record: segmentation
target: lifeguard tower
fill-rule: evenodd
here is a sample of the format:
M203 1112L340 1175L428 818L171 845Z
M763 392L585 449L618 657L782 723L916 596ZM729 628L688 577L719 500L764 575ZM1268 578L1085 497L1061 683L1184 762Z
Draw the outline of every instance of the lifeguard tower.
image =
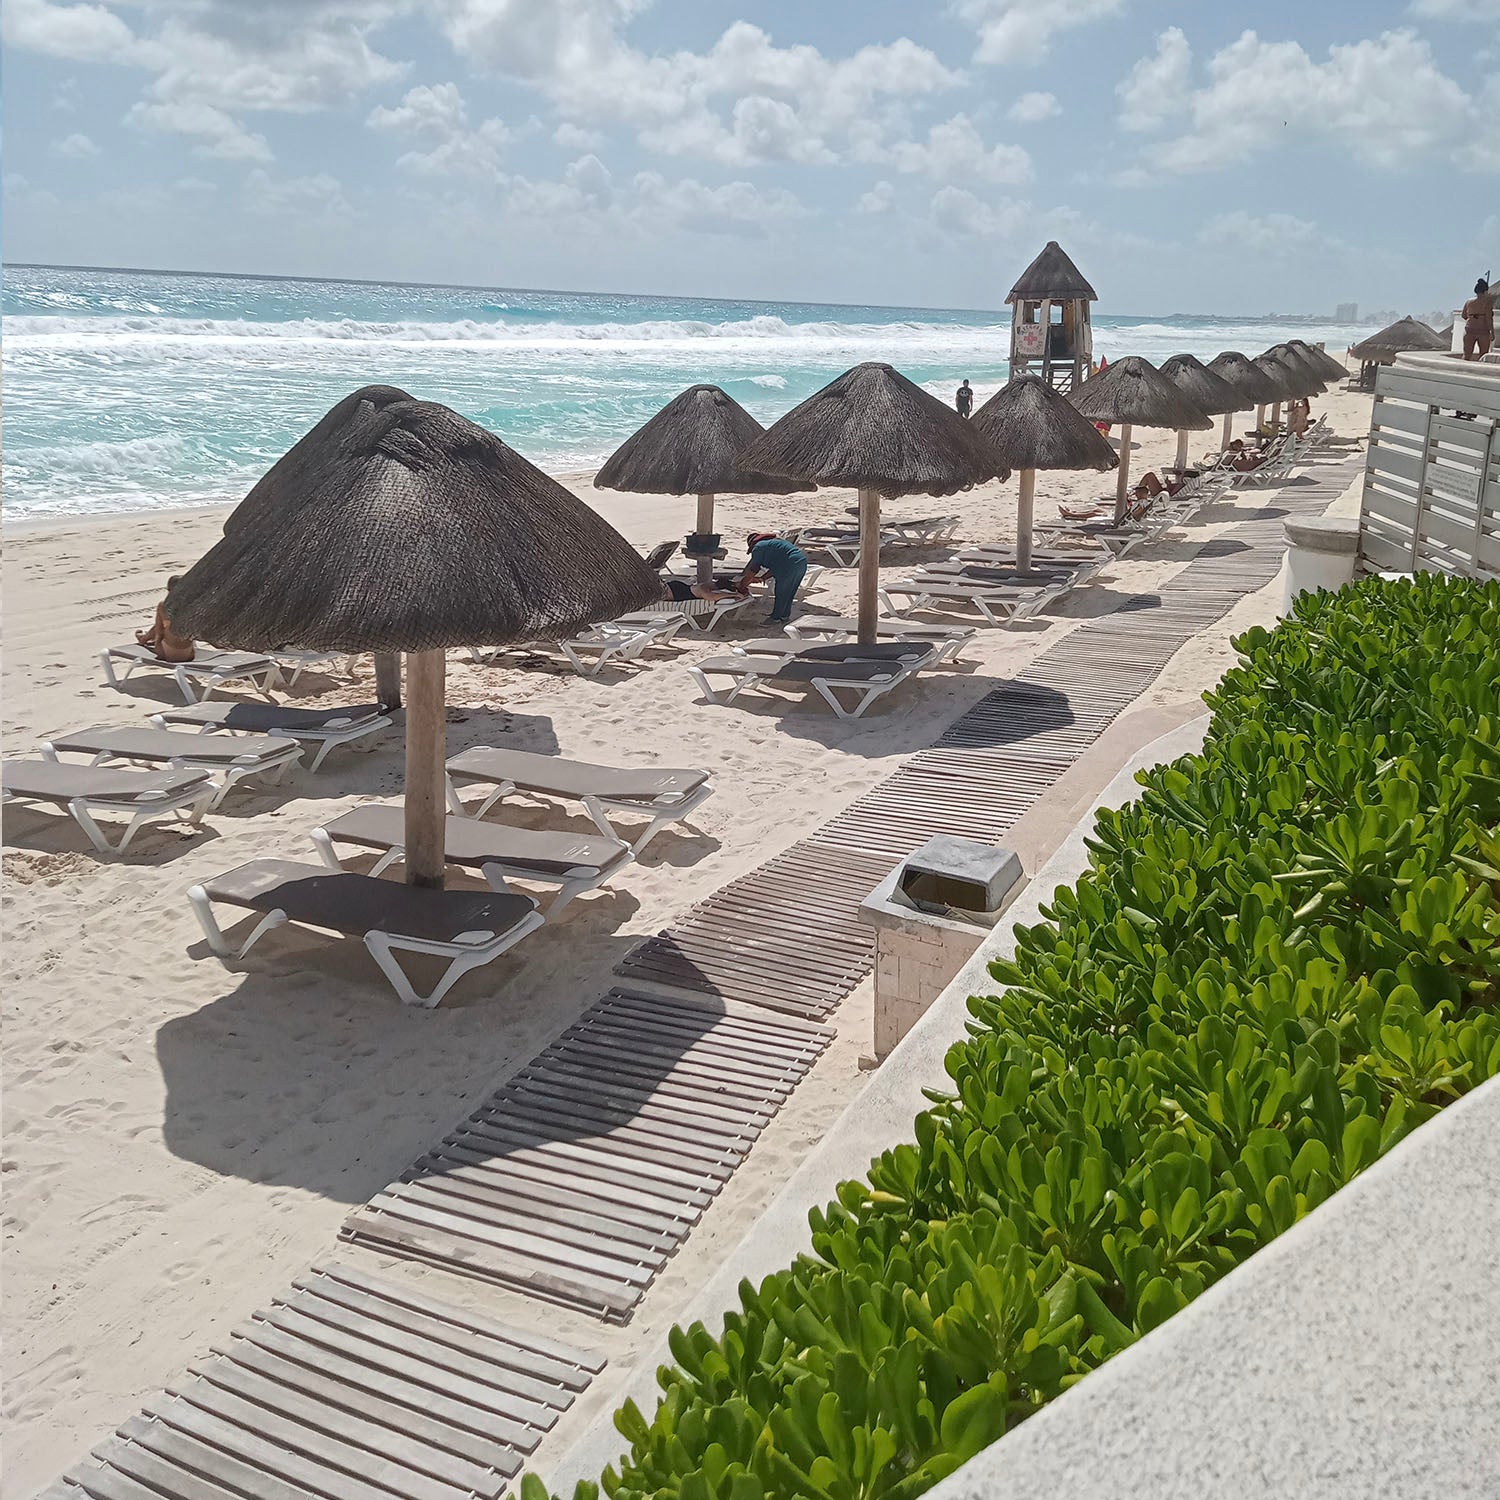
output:
M1010 364L1012 376L1027 373L1038 374L1050 387L1066 392L1087 378L1092 358L1092 341L1089 304L1097 299L1097 294L1058 243L1052 240L1021 275L1005 301L1014 308Z

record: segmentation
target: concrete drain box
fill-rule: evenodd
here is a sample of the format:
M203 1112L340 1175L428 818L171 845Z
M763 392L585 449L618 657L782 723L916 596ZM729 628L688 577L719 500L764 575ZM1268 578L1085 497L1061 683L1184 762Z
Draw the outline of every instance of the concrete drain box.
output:
M994 926L1025 880L1019 858L1013 851L961 837L939 834L901 861L861 904L861 919L876 929L874 1053L869 1065L879 1065L975 952L987 931Z

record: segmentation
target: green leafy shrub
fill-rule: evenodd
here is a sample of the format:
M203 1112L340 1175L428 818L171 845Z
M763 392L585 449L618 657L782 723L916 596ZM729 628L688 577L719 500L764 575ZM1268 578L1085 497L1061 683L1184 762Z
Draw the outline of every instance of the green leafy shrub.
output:
M1214 712L1204 753L1142 774L1139 799L1098 819L1089 872L1019 935L1014 959L992 966L1000 992L971 1000L969 1033L946 1058L952 1087L915 1121L915 1140L887 1152L812 1219L812 1253L742 1295L717 1338L699 1324L675 1331L660 1406L649 1420L630 1402L616 1417L630 1453L578 1497L756 1500L762 1496L913 1497L1193 1298L1307 1213L1444 1105L1500 1070L1500 586L1427 577L1302 598L1291 620L1236 641L1242 660L1207 698Z

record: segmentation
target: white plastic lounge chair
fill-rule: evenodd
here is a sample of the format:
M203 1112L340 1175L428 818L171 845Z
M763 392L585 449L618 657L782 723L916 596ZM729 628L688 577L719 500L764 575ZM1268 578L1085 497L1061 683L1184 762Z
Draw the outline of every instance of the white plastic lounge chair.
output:
M1036 564L1028 573L1020 573L1013 564L991 561L943 560L922 565L913 576L921 580L932 579L1006 585L1018 587L1076 586L1086 581L1103 565L1104 554L1080 556L1073 566L1045 563Z
M896 615L924 609L948 610L965 605L973 607L990 625L1001 625L1029 618L1067 591L1067 585L1045 585L1025 588L1007 584L980 583L936 577L914 578L882 585L878 592L883 609L889 614Z
M215 789L207 810L216 809L231 788L246 777L262 774L275 783L283 780L289 769L301 759L302 749L296 742L269 736L223 736L173 732L163 728L136 726L100 726L55 736L41 744L42 755L49 760L58 761L63 754L91 755L94 766L120 762L209 771L214 778Z
M279 672L275 662L268 656L228 651L206 651L198 653L193 661L182 663L162 661L149 648L136 644L111 647L100 653L100 660L108 686L120 688L134 671L145 668L170 671L173 675L187 703L206 701L214 689L230 682L248 682L264 695L279 681Z
M215 732L261 734L293 740L304 745L318 747L307 769L316 773L331 749L350 744L366 751L374 749L378 733L391 725L392 719L376 705L337 706L321 709L272 704L236 703L204 704L178 709L170 709L151 714L151 722L160 729L172 725L190 726L204 733Z
M713 601L694 598L680 601L666 600L646 607L636 614L671 616L678 617L697 633L710 633L720 621L732 616L753 602L753 595Z
M730 649L737 655L780 657L784 660L799 659L830 662L866 661L893 662L923 668L933 666L941 655L935 643L927 642L888 640L862 644L855 640L814 644L784 634L780 636L733 642Z
M876 701L936 658L931 651L916 659L852 660L842 656L818 657L814 653L839 650L835 647L814 647L793 657L730 655L710 658L688 668L707 701L726 705L763 683L810 684L841 720L856 720ZM709 677L729 678L729 687L715 690ZM880 643L862 648L866 652L880 651ZM841 692L849 695L847 706L838 696Z
M499 800L517 792L579 802L601 833L618 839L609 812L650 819L646 828L629 846L637 856L661 828L685 818L712 794L708 772L692 769L607 767L532 752L477 746L461 752L447 760L447 799L452 814L480 818ZM466 809L459 796L459 787L482 783L492 788L475 809Z
M879 639L930 644L939 649L934 665L946 660L958 661L964 647L975 640L978 631L970 626L918 622L899 618L882 618L876 621L876 634ZM794 640L825 638L848 641L858 634L858 622L856 618L804 615L785 626L785 633Z
M858 565L861 549L859 532L853 529L826 527L805 527L800 534L798 545L804 553L815 552L825 553L838 568L849 568Z
M352 675L355 657L349 653L305 650L283 649L268 653L276 663L284 685L288 688L294 687L304 671L319 668L332 668L342 662L347 675Z
M1114 556L1103 544L1084 538L1085 545L1042 547L1033 547L1031 555L1032 566L1038 568L1062 568L1067 569L1090 568L1096 571L1108 565ZM1016 546L1007 542L966 547L951 560L959 564L1006 568L1015 568L1018 559ZM933 571L937 565L930 565L926 571Z
M637 658L658 636L650 627L636 627L620 622L605 622L588 628L572 637L551 642L538 642L489 650L475 646L468 647L471 662L492 666L509 651L542 652L553 646L581 676L596 677L608 665Z
M226 962L242 958L264 933L289 922L361 939L404 1004L434 1008L465 972L493 961L544 922L534 899L519 894L425 889L347 871L333 873L319 866L278 859L254 860L188 890L189 899L212 951ZM427 995L419 995L394 955L401 951L449 958L441 978ZM224 933L213 911L215 901L263 914L261 919L237 948Z
M955 536L962 520L958 514L916 518L882 518L881 527L883 541L916 546L933 546L947 542Z
M81 827L96 850L105 855L125 851L140 826L167 818L183 815L190 824L198 824L218 791L207 770L176 770L153 772L113 767L64 764L54 760L17 760L6 761L0 769L0 800L52 806L65 809ZM130 819L117 844L111 844L95 818L98 813L121 814Z
M478 871L494 891L507 892L509 878L557 886L544 915L550 920L577 895L592 891L634 860L630 847L615 837L560 831L523 829L450 814L445 821L445 858L450 865ZM312 840L329 869L342 869L334 845L349 844L380 852L380 857L368 873L376 876L404 857L404 810L401 806L369 804L355 809L312 831Z

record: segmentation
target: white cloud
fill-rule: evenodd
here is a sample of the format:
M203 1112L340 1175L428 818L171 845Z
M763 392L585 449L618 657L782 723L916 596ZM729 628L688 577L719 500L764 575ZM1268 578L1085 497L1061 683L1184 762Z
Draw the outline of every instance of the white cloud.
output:
M245 179L246 202L252 211L274 217L289 216L305 218L347 219L354 213L338 180L327 174L275 178L261 168L255 168Z
M1004 183L1024 182L1031 176L1031 161L1028 153L1021 147L1009 145L988 146L968 116L961 114L930 128L925 143L915 141L900 143L880 153L876 159L889 160L900 172L921 174L940 180L980 180Z
M1127 0L951 0L950 11L976 29L978 42L974 60L987 64L1033 64L1045 59L1054 38L1070 30L1121 14Z
M968 190L949 185L940 189L932 198L929 209L930 218L935 226L947 234L966 237L973 236L995 239L1008 237L1026 221L1030 214L1029 205L1008 199L993 203L986 202Z
M648 226L658 226L664 222L690 232L764 237L771 222L804 216L806 210L794 194L782 189L763 190L746 181L736 181L712 188L690 177L672 183L656 172L642 172L632 182L636 198L635 212Z
M878 215L891 212L895 208L896 196L895 189L889 181L883 180L877 182L859 198L854 209L857 213Z
M646 148L674 155L696 155L737 167L773 160L816 163L845 159L902 125L895 105L955 86L961 79L929 50L907 39L863 47L842 58L830 58L811 45L777 46L765 29L741 20L730 25L707 51L649 54L628 43L621 30L643 6L642 0L556 0L551 4L519 4L512 0L431 0L453 46L465 58L540 89L572 124L613 120L635 129Z
M0 33L8 47L41 53L48 56L82 62L129 62L137 42L128 25L114 12L99 4L56 4L49 0L6 0L0 11Z
M565 121L558 125L552 136L553 143L565 150L595 151L603 144L604 138L600 132L583 128L569 121Z
M51 152L57 156L70 159L84 159L98 156L100 152L98 146L88 135L81 132L74 132L52 143Z
M489 118L470 129L465 101L454 83L414 86L395 107L377 106L366 119L370 127L416 139L424 149L409 150L397 159L398 168L430 176L462 175L483 178L499 177L504 153L513 135L498 118Z
M1409 9L1413 15L1424 18L1465 22L1500 22L1500 0L1414 0Z
M1181 29L1172 26L1158 36L1156 52L1137 61L1130 73L1117 87L1116 92L1121 102L1119 122L1125 130L1142 131L1154 129L1172 114L1183 108L1190 82L1192 55L1189 43Z
M1442 150L1456 155L1494 129L1483 108L1438 67L1427 41L1404 29L1330 49L1326 60L1318 63L1296 42L1264 42L1251 30L1209 59L1207 85L1183 95L1185 117L1173 138L1152 149L1148 160L1164 170L1181 173L1207 171L1243 162L1270 148L1325 139L1370 166L1397 169Z
M247 130L224 111L202 101L173 101L156 103L137 102L126 115L125 122L133 127L183 135L195 140L195 153L201 156L229 160L268 162L273 159L272 150L263 136Z
M1239 252L1242 258L1261 260L1266 258L1289 259L1304 262L1311 256L1342 252L1348 248L1344 243L1321 229L1316 223L1280 212L1255 215L1245 210L1233 210L1220 215L1206 223L1198 233L1198 240L1207 247Z
M1061 114L1062 108L1055 95L1049 92L1028 92L1018 97L1007 111L1008 118L1019 123L1038 123Z
M618 195L610 173L597 156L588 154L570 163L559 181L532 181L522 178L513 179L506 204L512 213L529 220L535 219L574 221L600 217L615 207Z

